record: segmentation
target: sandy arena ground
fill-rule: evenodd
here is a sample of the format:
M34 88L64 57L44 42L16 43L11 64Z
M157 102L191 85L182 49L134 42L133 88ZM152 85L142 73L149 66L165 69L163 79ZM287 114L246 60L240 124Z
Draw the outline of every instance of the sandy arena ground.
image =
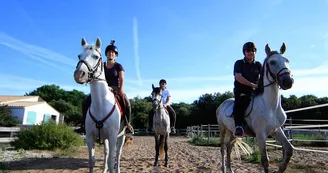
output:
M187 144L188 138L180 137L171 137L169 143L169 166L165 167L161 166L157 167L153 167L154 157L154 140L152 136L144 137L139 137L135 136L132 144L124 147L121 162L121 173L164 173L168 172L177 173L185 173L189 172L198 173L218 173L220 165L219 147L208 147L194 146L188 143ZM88 171L88 153L86 147L77 148L77 152L74 152L71 158L36 158L20 159L9 163L8 168L12 173L80 173ZM286 172L289 173L328 173L328 162L326 161L328 154L300 151L294 151L294 154ZM232 165L236 173L257 173L262 171L261 165L256 163L248 163L245 161L239 161L234 158ZM278 168L277 161L281 160L282 155L280 150L270 151L269 153L270 163L270 172ZM97 158L95 170L96 173L101 172L103 161L103 146L96 148L96 156ZM160 165L164 162L160 161Z

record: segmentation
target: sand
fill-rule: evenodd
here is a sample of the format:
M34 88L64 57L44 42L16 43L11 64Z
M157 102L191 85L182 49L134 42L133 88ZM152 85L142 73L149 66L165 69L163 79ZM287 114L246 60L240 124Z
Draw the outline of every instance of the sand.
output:
M162 166L164 162L160 160L160 166L156 167L153 166L155 149L154 148L154 138L150 136L146 137L139 137L135 136L132 143L127 146L124 146L121 161L121 173L147 173L151 172L158 173L184 173L188 172L203 173L214 173L220 172L220 147L210 147L194 146L186 142L190 139L183 137L170 137L169 146L169 162L168 167ZM88 172L88 154L86 146L75 149L78 150L69 158L24 158L9 163L8 167L11 172L16 173L77 173ZM286 172L289 173L305 173L327 172L328 164L326 161L328 154L302 151L294 151L294 154ZM262 166L258 163L247 163L246 161L233 159L232 166L235 172L236 173L257 173L262 171ZM269 153L270 161L270 172L277 169L282 156L282 152L279 150L270 151ZM103 163L103 147L101 146L96 149L96 165L94 172L101 172Z

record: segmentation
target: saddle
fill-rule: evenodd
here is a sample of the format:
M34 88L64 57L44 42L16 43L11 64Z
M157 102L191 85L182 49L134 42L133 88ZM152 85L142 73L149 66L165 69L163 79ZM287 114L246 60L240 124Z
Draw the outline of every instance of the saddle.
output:
M224 111L226 116L232 118L234 117L234 111L233 113L234 108L234 104L230 104L230 105L226 107L225 111ZM254 99L252 99L248 106L252 106L250 107L249 107L244 111L246 112L244 116L244 117L248 117L251 112L253 109L253 107Z
M246 109L246 114L245 112L243 121L244 127L244 133L251 137L255 137L255 133L254 132L252 128L251 130L251 128L246 121L245 118L249 116L253 108L253 104L251 104L251 107ZM229 104L231 105L227 106L224 112L225 112L225 116L229 117L230 118L234 118L234 111L233 113L234 104ZM252 102L254 102L253 100Z
M114 96L116 100L118 107L120 111L122 117L125 113L126 115L127 105L128 105L125 99L125 95L123 95L116 91L112 90L112 91L114 94Z

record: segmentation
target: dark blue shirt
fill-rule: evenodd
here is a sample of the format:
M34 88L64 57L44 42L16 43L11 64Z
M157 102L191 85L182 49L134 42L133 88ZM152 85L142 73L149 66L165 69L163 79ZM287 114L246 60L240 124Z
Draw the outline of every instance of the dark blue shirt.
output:
M253 63L248 63L245 58L243 59L237 60L234 65L234 69L233 74L239 73L246 79L250 82L256 84L259 79L259 78L261 71L262 66L260 62L256 61L251 62ZM249 86L241 84L235 78L234 85L234 90L238 92L241 92L246 94L250 94L253 90L253 88Z
M108 84L108 86L113 86L120 87L119 74L119 72L124 71L124 70L123 66L119 63L115 62L115 63L112 68L109 68L107 67L105 61L104 64L105 77Z

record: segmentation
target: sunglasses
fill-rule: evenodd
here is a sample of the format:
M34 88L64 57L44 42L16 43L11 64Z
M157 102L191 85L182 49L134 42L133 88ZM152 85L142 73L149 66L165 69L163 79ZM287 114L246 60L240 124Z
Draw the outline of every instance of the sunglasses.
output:
M245 50L247 53L252 52L256 52L256 49L247 49Z

